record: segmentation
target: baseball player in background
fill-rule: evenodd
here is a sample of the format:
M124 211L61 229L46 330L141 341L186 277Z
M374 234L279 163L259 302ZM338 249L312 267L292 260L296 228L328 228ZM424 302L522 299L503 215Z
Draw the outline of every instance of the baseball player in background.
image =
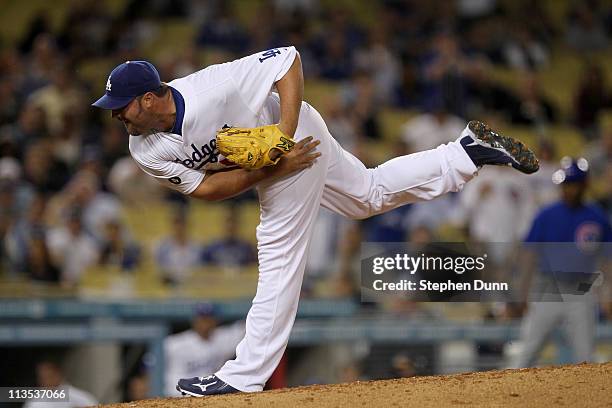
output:
M176 396L176 378L187 377L195 377L202 373L211 373L219 369L226 361L234 356L236 346L244 336L244 321L240 321L230 325L218 326L217 313L213 305L204 303L196 307L191 329L168 336L164 342L164 350L166 359L165 392L166 396Z
M573 362L592 361L596 326L596 300L591 284L599 267L606 272L610 247L600 245L612 241L612 229L604 211L597 205L584 202L588 178L588 162L582 158L577 160L567 157L562 160L562 168L553 174L553 182L561 185L561 199L543 208L534 219L526 239L526 250L522 257L528 260L525 286L532 286L529 296L532 300L522 323L520 340L522 349L514 366L518 368L534 366L542 348L553 330L558 326L563 325L565 337L572 350ZM530 273L533 267L539 273Z
M246 319L246 333L236 350L236 357L211 376L180 379L176 388L182 393L197 396L243 391L248 392L261 391L283 355L296 314L311 233L320 206L353 219L363 219L415 201L432 199L451 191L458 191L484 164L507 165L525 173L537 172L538 160L521 142L495 133L480 122L471 121L455 141L428 151L395 158L373 169L368 169L334 140L320 114L303 99L303 76L300 56L294 47L272 49L223 64L213 65L180 79L162 84L155 66L145 61L128 61L117 66L108 77L105 94L92 105L112 112L112 117L123 122L129 134L129 151L140 168L166 186L192 197L214 201L227 199L253 187L257 188L260 204L260 223L257 228L259 276L257 291Z

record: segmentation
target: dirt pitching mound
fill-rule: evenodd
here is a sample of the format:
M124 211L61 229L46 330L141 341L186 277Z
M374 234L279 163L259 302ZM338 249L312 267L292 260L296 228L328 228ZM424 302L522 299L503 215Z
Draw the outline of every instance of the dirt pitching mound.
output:
M258 393L248 393L200 398L176 398L147 400L106 406L118 408L138 408L245 407L251 408L266 407L332 407L336 408L351 407L418 407L422 408L467 407L548 407L556 406L579 407L612 407L612 362L601 364L585 364L529 369L494 371L443 376L420 377L393 380L360 382L332 385L322 385L292 388Z

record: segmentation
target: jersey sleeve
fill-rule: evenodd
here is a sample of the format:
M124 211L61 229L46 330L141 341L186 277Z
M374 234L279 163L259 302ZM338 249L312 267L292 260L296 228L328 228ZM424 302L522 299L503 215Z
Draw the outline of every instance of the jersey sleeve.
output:
M134 157L137 164L144 172L153 177L164 186L172 189L186 195L190 194L197 188L204 178L205 173L184 166L182 163L165 160L151 159L145 160Z
M290 46L291 47L276 48L254 54L228 63L229 73L244 101L247 106L255 113L259 112L262 108L275 83L285 75L295 60L297 53L296 47Z

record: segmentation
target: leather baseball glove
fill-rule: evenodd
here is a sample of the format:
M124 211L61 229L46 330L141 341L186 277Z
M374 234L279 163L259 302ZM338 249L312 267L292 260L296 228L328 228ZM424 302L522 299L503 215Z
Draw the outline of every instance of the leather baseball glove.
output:
M229 160L246 169L259 169L265 166L275 165L280 158L280 154L274 161L270 157L270 153L274 148L283 153L289 152L295 144L294 140L287 136L279 129L277 125L268 125L254 128L225 128L218 131L216 137L216 145L220 153Z

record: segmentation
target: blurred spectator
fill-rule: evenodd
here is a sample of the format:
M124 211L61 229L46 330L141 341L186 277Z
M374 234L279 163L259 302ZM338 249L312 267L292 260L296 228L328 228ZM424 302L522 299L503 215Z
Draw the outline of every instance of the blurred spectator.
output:
M400 57L404 63L410 61L414 62L415 58L421 51L424 47L426 39L424 33L424 25L427 25L422 15L423 7L416 5L414 1L386 1L380 3L380 12L378 24L385 27L388 32L388 40L389 44L398 57Z
M344 224L344 227L338 233L340 237L338 241L338 267L337 274L334 278L334 291L333 295L336 297L356 297L360 295L360 286L361 272L358 254L361 247L362 239L362 234L361 223L352 221Z
M34 39L32 51L25 60L25 78L22 87L22 93L26 96L43 86L47 85L51 80L53 72L57 70L56 65L60 54L58 53L55 38L50 34L46 33L42 33Z
M58 194L54 196L50 204L50 218L55 224L61 219L62 215L70 211L71 208L77 207L81 209L82 213L82 221L85 228L95 238L100 242L103 240L105 226L108 221L120 219L121 211L121 206L119 201L113 195L100 190L100 181L98 176L88 171L77 172L63 190Z
M52 156L49 142L41 140L28 146L25 152L24 163L24 179L31 184L33 188L42 193L51 193L59 191L65 184L69 176L68 169L65 164L57 160Z
M363 71L357 71L352 77L350 81L341 89L341 96L344 109L348 113L354 128L356 130L358 137L363 137L371 139L379 139L382 137L381 126L379 116L382 101L377 97L375 84L370 73Z
M82 139L82 129L75 114L67 111L61 117L60 129L52 135L50 139L52 148L51 154L69 168L74 169L81 157L82 153L81 149Z
M35 280L58 282L60 277L60 271L52 264L47 245L47 232L48 228L45 221L46 199L43 195L38 194L33 197L24 216L12 222L6 234L4 242L11 272L23 273Z
M55 264L50 253L50 249L48 246L48 232L39 228L33 228L26 243L26 250L25 271L32 280L36 281L56 283L61 282L61 270Z
M351 10L338 6L334 6L323 19L324 24L321 28L321 32L317 33L312 43L314 48L313 53L318 56L319 69L319 73L322 78L330 80L344 80L349 78L353 74L354 64L354 52L363 42L363 31L350 17Z
M240 220L240 207L236 206L230 206L224 223L224 236L217 240L211 242L203 248L202 259L205 265L226 268L231 268L245 266L255 263L257 259L255 249L252 243L242 239L239 234Z
M80 208L75 207L70 210L65 219L65 225L54 227L48 232L47 242L53 264L59 269L62 283L68 286L77 284L79 280L87 268L95 265L99 260L100 254L100 250L96 242L85 230L82 223L82 213Z
M469 26L461 27L464 31L462 45L466 54L479 59L482 63L489 62L496 64L503 64L503 48L504 44L500 33L506 30L504 20L498 16L493 16L489 18L478 20L478 22Z
M50 132L54 135L64 131L64 126L63 122L66 118L68 114L77 115L81 112L86 105L84 96L75 77L69 77L73 69L60 63L56 63L51 72L51 83L37 90L29 96L29 100L34 106L41 107L45 113L46 117L46 121Z
M447 32L439 32L432 40L430 52L424 56L421 68L424 82L424 91L422 103L423 109L427 110L435 106L445 105L451 113L463 117L464 103L466 95L466 82L480 63L478 60L465 54L462 50L456 37Z
M35 39L41 34L50 34L52 30L52 26L49 15L46 11L40 11L30 19L29 26L27 32L24 37L20 43L19 47L19 51L24 54L31 52Z
M494 112L500 115L508 122L511 118L515 107L519 104L517 95L511 90L504 85L492 78L490 71L486 66L477 66L474 70L474 74L471 78L468 84L468 88L470 97L465 101L467 115L470 117L477 117Z
M541 85L534 73L525 73L522 77L522 82L519 88L519 98L518 102L511 113L511 120L513 124L536 125L545 125L557 121L557 110L544 94L541 89Z
M22 406L25 408L43 408L51 406L59 408L75 408L92 406L99 404L95 397L86 391L79 389L67 382L59 363L51 359L47 359L39 362L36 367L36 373L37 383L39 387L61 390L65 390L69 398L66 402L54 402L52 403L33 400L28 401Z
M440 105L430 113L423 113L411 119L403 125L402 132L402 140L409 145L413 151L422 151L430 149L457 139L465 127L466 124L464 120L449 113L444 106Z
M64 25L58 37L58 42L61 49L72 56L73 61L79 61L85 58L101 55L105 49L104 47L111 27L111 17L107 7L101 2L94 0L82 0L72 4L64 21Z
M104 49L113 54L117 60L137 59L141 54L138 50L142 44L145 36L153 37L155 33L150 24L145 23L142 17L135 16L131 18L126 15L123 15L113 21L109 29L108 35ZM148 3L141 2L143 5Z
M416 106L420 103L419 97L421 92L420 87L421 86L416 64L412 61L405 60L401 65L397 87L394 92L394 105L399 108L412 108Z
M102 151L98 147L92 146L84 146L80 151L79 160L76 164L74 173L86 173L100 181L100 190L106 190L107 175L108 169L103 161Z
M166 360L165 383L165 396L179 396L175 387L179 378L199 377L211 375L216 371L228 360L234 356L236 347L244 335L245 325L243 321L225 326L219 326L216 308L210 304L201 304L196 307L191 329L167 337L164 343L164 348Z
M23 87L25 78L24 58L14 49L6 47L0 52L0 75L6 80L10 82L11 88L15 93L15 100L11 101L2 101L10 104L15 103L19 104L20 109L24 101L24 91Z
M284 38L287 32L299 30L307 31L307 27L302 26L299 15L285 15L270 2L260 2L253 11L252 16L242 27L248 39L246 44L245 52L250 54L273 48L280 46L293 45L301 52L302 51L298 46L307 46L302 37L293 35L291 39L298 39L297 43L291 42ZM261 21L265 21L269 24L261 24ZM308 35L304 31L302 35Z
M543 43L537 40L525 25L518 23L512 27L511 34L505 45L503 50L506 63L513 69L527 70L536 70L544 66L548 63L549 56L549 52Z
M358 143L358 135L354 124L351 120L349 114L343 105L339 95L336 97L331 97L326 101L325 112L326 122L329 130L335 140L339 142L342 147L348 151L354 152Z
M338 232L339 226L344 220L338 215L324 208L320 208L319 214L313 227L311 244L309 250L306 267L307 272L304 276L304 281L302 287L302 296L310 295L314 289L316 281L329 277L336 267L336 255L339 237Z
M590 170L594 177L597 178L605 174L606 169L609 164L612 163L612 127L603 132L600 139L593 141L586 149L586 155L589 161Z
M139 245L131 239L130 235L125 226L118 220L111 219L107 221L104 227L104 234L101 246L100 257L99 261L100 265L109 266L113 266L123 271L130 271L138 267L141 259L141 249Z
M164 238L156 245L155 251L155 258L157 267L164 282L175 285L188 280L194 269L200 265L201 247L191 239L187 218L187 214L183 209L175 212L172 218L171 235Z
M157 201L164 195L165 191L162 185L141 170L130 156L125 156L115 161L111 167L107 177L107 181L109 189L124 205L143 206L152 201Z
M604 109L612 107L612 92L608 89L604 72L601 66L596 64L589 64L583 69L576 92L574 96L574 107L573 118L576 125L587 138L592 139L597 137L599 130L599 122L600 114Z
M15 86L11 80L12 79L8 78L0 78L0 123L7 123L13 121L17 117L19 110L19 106L16 93Z
M515 24L518 22L528 27L529 32L533 34L535 38L544 43L549 47L556 39L561 37L561 31L557 20L550 11L546 4L541 2L534 2L530 0L518 0L513 3L514 7L511 19L508 23ZM524 11L529 10L529 18L525 18Z
M10 269L10 262L7 251L6 244L6 238L15 217L14 200L14 186L1 179L0 180L0 274Z
M515 242L526 233L529 221L535 210L535 204L534 193L527 177L517 176L506 168L491 166L467 185L459 196L462 207L465 211L467 224L471 237L477 242L488 244ZM491 261L503 264L510 255L510 246L491 245L488 249Z
M392 100L392 95L394 90L398 85L400 73L400 65L396 56L389 47L388 34L385 27L381 25L376 25L369 33L369 37L366 46L357 51L355 57L355 66L357 70L368 72L372 74L376 96L376 100L389 104Z
M45 221L45 212L46 202L45 197L40 195L34 195L24 210L25 214L20 217L15 217L15 214L10 212L8 208L3 208L11 218L7 220L8 224L8 229L4 237L4 247L8 260L9 266L9 270L14 273L29 273L32 269L30 254L30 250L31 242L34 236L38 235L45 245L45 257L46 255L46 244L45 236L47 228ZM44 277L49 276L49 280L56 281L59 279L59 272L54 268L47 264L49 260L45 258L44 262L37 266L41 269L48 269L48 272L42 271L38 275Z
M294 17L292 22L287 29L286 38L282 43L285 44L291 44L299 51L306 80L318 76L318 69L317 56L309 43L311 36L312 27L302 14ZM267 47L265 47L254 45L252 49L260 50ZM256 27L251 29L251 31L260 29L261 25L257 24ZM280 30L275 34L282 36L283 34ZM259 39L259 41L256 37L256 41L263 42L263 38Z
M465 217L461 208L460 201L461 194L450 193L443 197L427 203L423 202L417 202L411 205L411 209L405 222L411 238L414 231L420 228L426 228L432 231L436 231L446 224L459 226L463 223Z
M602 50L608 46L608 40L603 22L599 13L600 9L594 5L597 3L593 1L577 2L568 17L568 26L566 34L566 42L578 52Z
M549 140L541 140L538 145L536 155L539 159L540 167L537 173L530 175L528 180L534 195L536 204L538 208L557 200L559 196L558 188L551 182L553 174L558 168L558 160L556 160L556 150L554 144Z
M411 209L411 205L406 205L387 212L367 219L362 221L363 238L365 242L404 242L407 238L407 218Z
M216 8L214 12L203 24L197 38L197 44L201 47L211 47L229 51L236 53L242 53L248 49L249 38L243 28L232 13L231 4L227 2L222 1L215 2Z
M11 200L0 206L6 210L12 212L15 217L21 216L26 210L34 193L33 189L22 179L22 169L20 163L14 157L4 157L0 159L0 185L5 193L10 193Z
M3 135L9 137L12 142L19 146L19 152L22 153L26 146L49 136L45 113L42 107L29 103L25 103L19 112L17 122L7 125L2 130Z
M198 51L196 47L187 45L184 49L180 50L179 54L175 51L160 56L159 71L161 77L172 78L180 78L202 69L202 65L199 60ZM123 140L125 137L125 131L119 126L115 126L123 131L120 134Z

